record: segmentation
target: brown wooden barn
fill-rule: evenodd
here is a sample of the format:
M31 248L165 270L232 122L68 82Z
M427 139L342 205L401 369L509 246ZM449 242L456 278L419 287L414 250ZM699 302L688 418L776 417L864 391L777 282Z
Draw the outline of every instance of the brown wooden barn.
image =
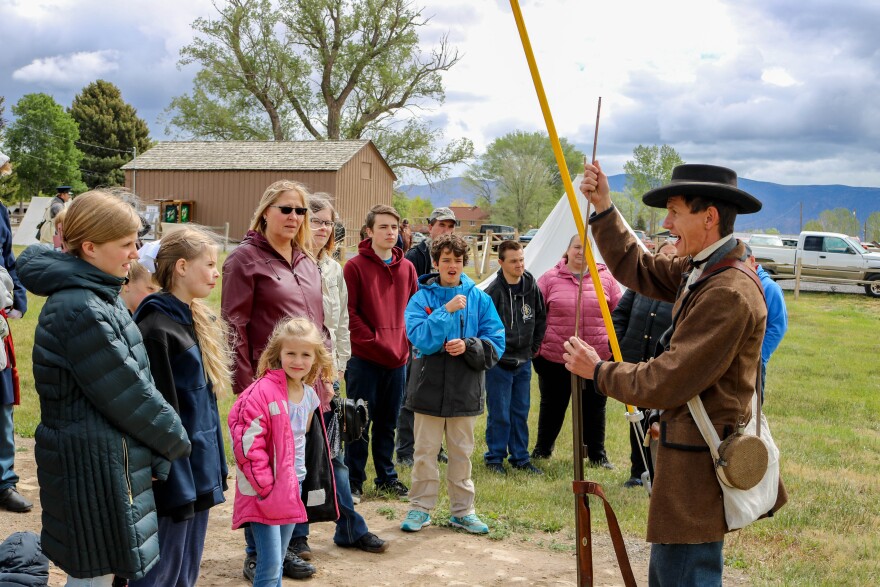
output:
M160 199L192 200L194 204L191 221L208 226L220 226L230 222L230 239L240 240L246 232L257 204L266 187L279 179L290 179L303 183L313 192L328 192L334 199L334 204L347 230L346 244L350 246L357 242L358 232L369 209L376 204L391 204L393 183L397 177L370 140L342 140L338 141L204 141L160 142L137 158L124 166L126 187L136 192L145 205Z

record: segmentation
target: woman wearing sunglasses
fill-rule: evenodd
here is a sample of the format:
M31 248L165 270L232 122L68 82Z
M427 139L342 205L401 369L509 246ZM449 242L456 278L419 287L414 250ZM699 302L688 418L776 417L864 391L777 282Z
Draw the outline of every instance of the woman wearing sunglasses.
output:
M259 359L277 322L289 317L306 317L323 333L329 351L331 339L324 325L322 280L317 264L311 252L312 238L308 212L309 195L305 186L295 181L281 180L270 185L264 193L255 211L249 230L239 246L228 257L223 266L221 312L230 327L235 358L233 370L233 390L237 395L252 383ZM299 579L307 578L315 573L314 566L292 555L284 562L284 575ZM244 574L252 581L256 563L256 553L252 539L246 532L247 544ZM330 397L322 398L322 404L328 404L333 390L329 388Z

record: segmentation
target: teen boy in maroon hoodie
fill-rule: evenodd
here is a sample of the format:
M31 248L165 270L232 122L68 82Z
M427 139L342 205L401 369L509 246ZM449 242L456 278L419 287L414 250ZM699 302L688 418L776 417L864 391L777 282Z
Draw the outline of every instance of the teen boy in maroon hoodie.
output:
M400 216L391 206L379 205L372 208L366 218L367 238L359 244L359 254L344 265L344 276L348 290L348 304L352 354L345 373L347 396L354 399L363 399L369 403L369 422L360 439L345 446L345 463L349 469L352 496L357 504L360 500L366 475L365 470L369 449L371 445L376 473L375 483L378 490L402 497L408 496L408 488L399 481L393 461L396 425L405 387L405 367L409 352L404 319L404 311L409 299L418 289L415 268L395 245L398 237Z

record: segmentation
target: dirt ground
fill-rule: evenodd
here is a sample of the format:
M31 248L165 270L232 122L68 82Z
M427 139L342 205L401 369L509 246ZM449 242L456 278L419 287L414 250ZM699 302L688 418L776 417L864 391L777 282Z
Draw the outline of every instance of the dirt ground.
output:
M520 535L498 541L444 528L430 526L413 535L399 531L399 525L406 512L406 503L383 500L366 500L356 507L367 521L371 531L391 542L386 553L377 555L335 546L332 541L334 526L326 523L313 525L309 541L318 573L306 582L316 585L341 586L349 587L430 585L461 586L496 585L574 586L577 582L575 560L573 553L555 551L536 544L549 542L546 535ZM230 530L234 490L227 491L227 502L212 509L199 584L206 587L221 586L249 586L242 576L243 550L243 533ZM17 438L16 469L20 477L19 490L36 504L28 514L15 514L0 510L0 538L21 530L40 532L40 508L32 439ZM595 534L593 546L595 585L623 585L608 536ZM642 540L627 540L627 546L635 577L639 584L647 584L648 546ZM50 572L50 586L63 586L65 574L53 566ZM746 584L741 576L725 573L725 584ZM285 579L285 584L295 584L295 580ZM394 510L393 519L387 509Z

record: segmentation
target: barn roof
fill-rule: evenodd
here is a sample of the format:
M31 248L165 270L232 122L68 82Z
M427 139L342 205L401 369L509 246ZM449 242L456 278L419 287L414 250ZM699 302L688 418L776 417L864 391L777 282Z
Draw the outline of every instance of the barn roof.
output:
M313 171L337 171L367 145L372 143L368 140L313 140L309 141L182 141L160 142L121 168L125 170L256 170Z

